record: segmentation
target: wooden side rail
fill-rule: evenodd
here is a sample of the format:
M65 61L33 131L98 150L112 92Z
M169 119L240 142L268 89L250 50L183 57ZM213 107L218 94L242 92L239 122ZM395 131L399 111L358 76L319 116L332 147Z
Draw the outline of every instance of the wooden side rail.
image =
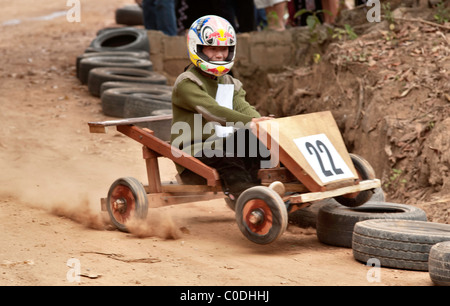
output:
M118 125L117 128L118 131L135 140L160 155L170 159L174 162L192 171L206 179L208 186L215 186L221 183L217 170L206 165L195 158L179 149L174 147L143 129L132 125Z
M172 115L167 115L149 116L143 117L131 118L127 119L113 120L98 122L88 122L89 130L90 128L90 133L106 133L107 127L109 126L132 125L137 123L150 122L172 119Z
M133 124L137 123L171 119L173 115L161 115L157 116L150 116L134 118L96 122L87 122L91 133L106 133L106 128L109 126L116 126L118 131L142 144L150 150L162 156L169 158L175 163L190 170L206 179L208 186L220 186L220 179L217 170L208 166L201 162L199 160L153 135L151 130L146 129L142 129L133 125Z

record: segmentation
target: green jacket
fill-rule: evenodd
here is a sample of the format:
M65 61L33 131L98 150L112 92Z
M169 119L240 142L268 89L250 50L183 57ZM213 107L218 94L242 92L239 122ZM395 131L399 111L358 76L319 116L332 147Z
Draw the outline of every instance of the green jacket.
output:
M196 107L200 107L204 109L214 116L222 118L226 120L227 126L237 124L238 127L245 125L250 122L253 118L259 118L260 114L245 99L246 92L242 87L242 83L238 80L228 75L216 78L211 78L202 74L196 67L192 67L180 75L175 82L172 95L172 114L173 112L172 126L171 143L185 152L194 155L202 150L206 146L221 150L218 146L220 138L216 136L211 123L207 126L207 120L200 116ZM234 84L233 105L233 110L220 105L215 99L219 84Z

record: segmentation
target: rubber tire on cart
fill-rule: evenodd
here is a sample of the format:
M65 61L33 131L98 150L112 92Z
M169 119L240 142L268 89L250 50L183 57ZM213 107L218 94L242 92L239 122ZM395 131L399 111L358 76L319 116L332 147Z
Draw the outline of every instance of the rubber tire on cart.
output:
M330 245L349 248L352 248L352 238L355 224L358 222L371 219L399 219L406 220L427 221L426 213L422 209L410 205L384 202L370 202L358 207L348 207L337 204L330 204L322 206L319 210L317 218L317 236L320 242Z
M148 201L146 192L142 184L137 179L130 177L118 178L111 186L108 192L106 204L107 210L113 225L121 231L128 232L126 224L131 218L144 219L146 218L148 210Z
M368 201L372 196L374 192L373 190L364 190L359 192L335 197L335 200L339 203L345 206L352 207L356 207L361 205ZM360 181L365 180L371 180L376 178L375 173L372 167L365 159L358 155L350 153L350 156L358 175Z
M105 56L113 56L130 57L150 60L149 53L145 51L106 51L104 52L90 52L84 53L76 57L76 70L77 78L79 78L80 63L82 59L90 57Z
M150 84L146 83L126 82L116 82L112 81L110 82L106 82L102 83L100 90L100 96L102 96L102 93L107 90L111 88L135 87L139 87L163 90L167 92L168 93L172 93L173 89L173 87L168 85Z
M99 35L94 38L89 47L89 51L143 51L150 52L150 46L146 30L132 27L120 27L122 28L110 29L106 31L102 31Z
M143 25L143 12L141 7L135 4L136 5L126 5L120 8L116 9L115 14L115 20L117 24L121 24L130 26Z
M256 186L245 190L237 200L235 209L237 225L245 237L251 241L258 244L268 244L276 240L283 234L287 227L288 222L287 210L285 204L278 193L267 187L263 186Z
M430 277L432 281L435 285L442 286L450 286L450 241L444 241L436 244L432 246L429 254L428 267Z
M336 200L332 198L328 198L320 201L314 202L309 206L301 209L296 210L288 215L289 217L289 223L297 226L301 228L317 228L317 221L318 215L320 208L326 205L332 204L339 205L339 204ZM385 195L382 188L376 188L374 193L369 201L372 202L385 202Z
M120 81L141 83L152 84L167 85L167 78L159 73L153 71L149 71L141 69L126 68L108 67L103 67L99 68L95 68L90 71L88 81L88 88L90 92L93 96L99 97L101 85L105 82L112 81Z
M155 96L171 95L171 93L163 90L155 89L149 86L150 87L134 87L112 88L105 91L102 95L101 100L102 110L105 115L114 117L125 118L136 117L149 116L154 109L146 112L144 108L142 113L137 113L132 116L126 115L126 106L130 97L136 95L145 93L152 94ZM154 104L158 103L162 105L157 109L162 109L171 108L171 103L167 101L156 101ZM150 105L148 105L148 110L150 110Z
M88 80L89 73L92 69L102 67L116 67L127 68L142 69L150 71L154 70L153 69L153 65L151 61L147 59L142 59L133 57L117 56L94 56L85 58L80 61L79 72L79 79L82 84L87 84Z
M380 261L380 266L385 267L422 271L428 271L428 263L430 251L433 245L441 242L450 240L450 225L446 224L422 221L402 220L384 220L376 219L358 222L355 226L353 236L353 244L352 246L354 258L359 261L366 263L369 259L374 258Z

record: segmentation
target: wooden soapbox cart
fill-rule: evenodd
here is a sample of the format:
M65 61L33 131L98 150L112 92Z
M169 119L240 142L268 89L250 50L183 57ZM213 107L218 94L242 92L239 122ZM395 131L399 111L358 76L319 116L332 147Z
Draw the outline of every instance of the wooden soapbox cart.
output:
M136 126L141 122L160 120L170 120L171 115L165 115L88 123L91 133L105 133L108 126L116 126L117 130L143 145L143 156L147 167L148 185L144 185L132 177L119 178L111 185L107 197L101 200L102 210L107 210L112 222L119 230L127 231L126 223L131 217L146 218L149 208L221 198L225 199L229 207L234 209L238 226L245 237L258 244L266 244L275 241L286 229L288 222L288 213L306 207L315 201L331 198L346 206L358 206L363 204L371 197L374 189L380 187L380 181L376 179L372 167L361 157L348 153L334 118L329 111L321 112L254 122L252 132L270 149L272 167L259 170L261 185L250 188L244 191L235 202L230 201L222 189L220 179L217 171L155 136L152 130ZM165 157L193 172L207 181L205 185L185 185L177 176L177 181L161 182L158 157Z

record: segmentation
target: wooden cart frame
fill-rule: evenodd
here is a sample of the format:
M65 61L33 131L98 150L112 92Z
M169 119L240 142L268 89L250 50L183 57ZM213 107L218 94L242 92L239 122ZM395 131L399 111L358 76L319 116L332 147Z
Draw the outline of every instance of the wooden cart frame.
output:
M291 140L298 135L282 133L275 138L271 133L270 124L266 121L255 123L253 131L257 136L263 131L269 136L261 140L271 150L276 144L279 163L273 168L259 170L261 185L244 191L236 202L231 202L222 189L218 172L195 158L155 136L152 130L136 126L140 123L159 120L170 120L171 115L154 116L88 123L91 133L105 133L108 126L115 126L117 131L139 142L143 147L143 156L146 165L148 184L143 185L133 178L122 178L113 183L106 198L101 199L102 210L107 210L114 224L121 230L126 231L126 221L134 214L142 218L146 217L148 208L224 198L235 212L238 225L244 235L253 242L263 244L272 242L282 234L287 226L287 214L297 209L303 208L315 201L331 198L355 199L360 193L365 193L363 199L348 206L358 206L368 200L374 189L380 187L380 181L376 179L372 169L366 161L358 157L360 167L356 170L355 155L348 154L336 124L330 112L308 114L271 120L269 122L278 122L284 125L299 124L298 131L302 136L316 134L322 132L331 139L353 175L327 183L322 182L314 170L302 156ZM177 176L177 181L161 182L158 157L165 157L205 179L206 185L184 185Z

